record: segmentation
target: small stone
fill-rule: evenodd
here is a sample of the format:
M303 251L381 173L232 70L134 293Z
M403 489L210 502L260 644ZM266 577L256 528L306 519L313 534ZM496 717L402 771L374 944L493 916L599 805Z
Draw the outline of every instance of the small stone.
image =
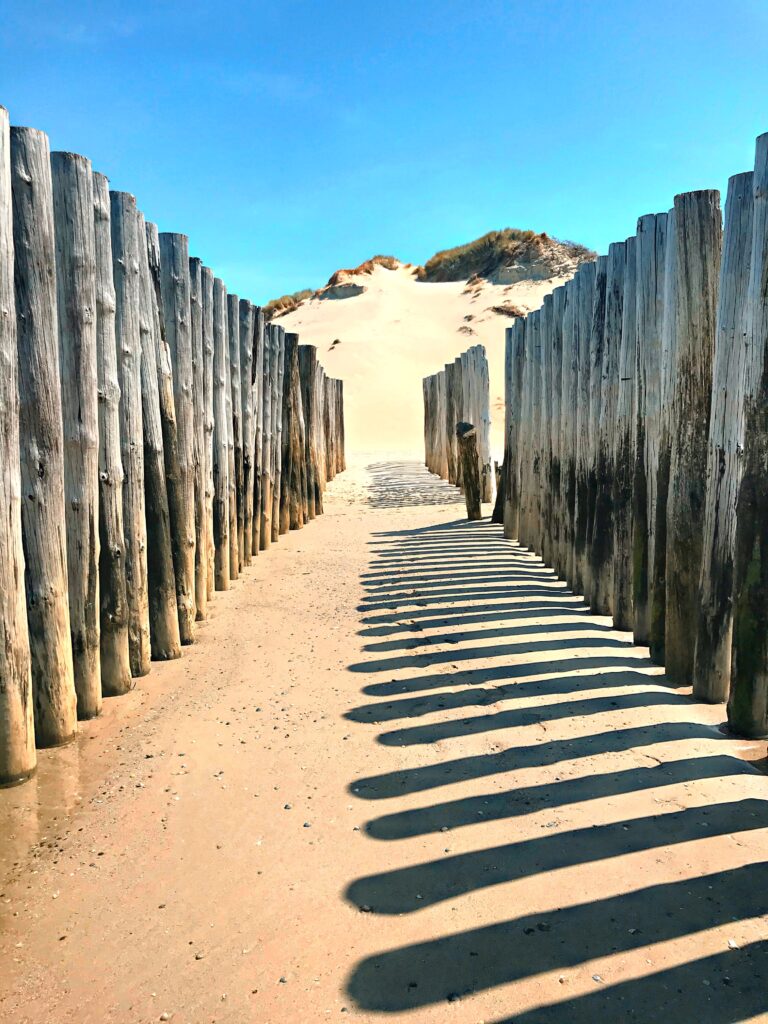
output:
M740 948L736 941L733 939L729 939L727 943L728 947L733 950L737 950Z
M161 1021L170 1021L172 1018L172 1014L167 1012L163 1012L159 1017L160 1022Z
M292 809L292 804L288 803L287 802L284 806L285 811L286 810L288 810Z
M284 984L288 983L287 982L287 978L285 976L281 976L279 979L279 983Z
M447 826L442 826L440 830L442 832L446 832L449 830Z
M360 911L364 913L368 913L372 912L372 908L369 904L364 904L359 907Z
M203 959L205 955L204 952L200 951L195 954L195 960L199 960L198 961Z
M592 980L598 983L604 984L604 979L598 974L594 974L593 976L592 974Z
M306 828L310 828L312 827L310 822L304 822L303 827Z

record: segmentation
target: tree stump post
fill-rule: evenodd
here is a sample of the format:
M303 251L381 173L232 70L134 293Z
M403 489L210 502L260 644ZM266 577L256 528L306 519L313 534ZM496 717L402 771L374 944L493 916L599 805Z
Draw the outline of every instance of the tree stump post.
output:
M157 231L154 224L147 225L142 213L138 212L138 238L146 242L140 255L140 291L139 326L141 341L141 370L145 513L148 526L146 552L151 654L153 660L170 660L180 657L181 653L168 493L161 407L159 366L164 363L167 367L167 377L170 382L170 362L160 351L164 346L160 317L150 263L158 267ZM171 420L175 422L171 409Z
M247 300L241 298L239 308L240 372L241 396L242 468L242 510L243 536L241 551L242 565L250 565L252 561L253 507L253 470L255 442L253 412L253 370L255 315L255 307Z
M14 289L14 256L9 115L5 107L0 107L0 464L3 468L0 478L0 579L7 582L0 590L0 678L3 684L0 690L0 786L10 785L28 777L35 771L36 761L30 652L24 584L24 558L21 521L21 479L19 423L19 373L17 363L17 328Z
M206 468L205 393L204 370L205 356L203 334L202 260L192 256L189 261L190 297L190 323L192 350L193 393L193 438L195 553L194 567L195 583L194 591L196 620L201 621L207 617L207 592L208 544L206 511Z
M456 432L459 455L462 463L464 486L464 493L468 520L475 521L482 519L481 496L481 487L477 446L477 434L474 425L464 422L459 422L456 427Z
M203 376L204 476L205 493L206 579L206 595L209 602L215 593L214 486L214 283L214 274L210 268L203 266L201 280L202 289Z
M237 295L227 294L227 338L226 369L227 375L226 408L228 439L229 499L230 580L238 580L240 567L239 518L239 504L238 497L242 487L241 473L238 472L238 454L242 454L240 442L239 375L239 299ZM237 390L237 401L235 396Z
M77 712L80 719L94 718L102 711L100 656L99 571L98 384L96 340L96 262L93 211L93 185L90 161L73 153L51 153L55 242L55 259L58 319L60 382L64 437L64 471L69 613Z
M222 280L215 278L213 290L213 409L214 419L213 442L213 527L215 566L215 589L220 591L229 590L231 561L230 554L229 460L227 417L227 394L230 390L227 365L228 338L226 289Z
M101 686L103 696L120 695L130 691L133 685L130 667L128 637L128 613L125 564L126 556L123 520L123 469L120 442L120 389L118 377L115 325L116 300L113 276L109 187L107 178L103 174L93 173L94 204L94 229L96 264L96 322L99 446L98 460L100 488L99 509L100 554L99 561Z

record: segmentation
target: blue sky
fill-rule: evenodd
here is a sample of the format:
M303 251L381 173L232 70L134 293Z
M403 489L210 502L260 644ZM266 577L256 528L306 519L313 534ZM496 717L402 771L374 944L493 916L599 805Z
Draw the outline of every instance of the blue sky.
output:
M668 208L676 191L725 186L729 175L752 167L755 135L768 130L768 0L559 2L421 0L349 3L332 0L274 0L270 3L58 2L4 0L0 25L0 103L9 108L12 122L47 130L53 148L82 152L119 188L133 192L149 220L189 235L191 247L233 290L258 302L306 286L319 286L338 266L352 266L378 252L421 263L436 251L502 226L530 227L605 250L609 242L634 232L637 215Z

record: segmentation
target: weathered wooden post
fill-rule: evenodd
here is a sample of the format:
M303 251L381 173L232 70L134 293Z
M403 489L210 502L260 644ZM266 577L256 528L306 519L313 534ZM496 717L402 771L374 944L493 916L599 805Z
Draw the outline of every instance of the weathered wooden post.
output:
M506 487L506 498L504 510L504 536L510 539L517 539L519 534L520 500L520 463L522 432L521 425L523 398L525 322L523 318L517 318L508 333L510 366L508 379L509 385L506 401L508 416L507 446L509 454L508 464L505 468L507 478Z
M113 276L110 213L109 184L105 175L93 173L95 255L96 259L96 338L97 350L99 443L98 460L100 488L99 499L99 529L100 541L99 578L101 687L104 696L122 695L134 687L130 669L128 637L128 618L123 517L123 470L120 443L120 398L115 331L115 290Z
M204 370L205 356L203 333L202 261L192 256L189 261L190 297L190 323L192 350L193 393L193 438L195 550L194 570L195 574L195 601L196 621L204 620L207 616L208 587L207 582L208 554L207 520L205 510L206 467L205 392Z
M140 274L139 326L141 342L141 369L145 512L147 524L147 582L149 609L151 655L154 660L172 660L181 655L171 532L171 523L168 500L160 392L160 379L168 378L170 391L170 362L161 352L164 347L160 317L150 263L159 270L159 255L157 230L154 224L147 225L142 213L138 212L138 238L146 243L139 254ZM158 373L161 365L167 366L167 374Z
M637 334L636 325L636 237L630 237L625 241L626 253L623 306L618 363L616 414L614 437L614 465L612 498L614 525L613 548L613 590L611 603L615 629L631 630L633 626L633 576L632 489L635 467L635 443L636 421L634 402L635 387Z
M735 509L741 476L744 445L743 418L744 373L748 344L747 335L750 269L754 204L752 171L731 177L728 184L714 349L712 400L708 449L707 485L693 683L693 694L699 699L714 703L726 701L729 693L732 649L733 567L736 522Z
M235 376L232 363L233 352L237 352L237 361L239 366L239 299L237 295L227 294L227 340L226 363L227 382L226 395L226 409L228 440L229 508L230 574L231 581L239 578L240 556L238 520L238 475L235 436L236 430L239 445L240 419L239 407L236 416L234 398ZM236 382L239 389L239 375Z
M272 494L273 454L273 444L272 429L275 400L277 365L276 329L270 322L265 328L264 351L262 455L261 515L260 520L260 537L259 546L262 551L268 549L271 544L272 530L271 526L273 498Z
M244 535L243 455L242 420L242 396L240 362L240 301L237 295L228 295L230 396L230 416L232 424L232 457L229 469L234 471L230 485L230 489L234 496L234 521L231 525L231 540L235 542L232 548L235 564L232 578L237 578L243 561Z
M750 737L761 737L768 733L768 543L768 342L768 177L768 133L757 138L754 178L753 238L747 308L747 344L745 348L743 419L744 442L742 478L739 485L736 510L733 622L733 643L728 721L733 732Z
M67 742L76 733L76 705L69 617L64 498L64 464L58 342L53 205L49 146L47 136L33 129L13 127L10 132L10 150L18 362L20 463L27 608L37 746L52 746Z
M546 296L539 312L541 365L540 391L541 401L538 441L539 455L538 459L540 488L540 527L537 548L543 560L551 566L551 495L550 486L552 407L552 339L551 323L553 318L553 298L551 293Z
M195 602L195 515L194 410L188 237L181 234L164 232L159 235L161 280L162 318L171 361L178 448L178 479L168 486L180 637L183 645L194 642Z
M650 611L655 542L656 495L660 432L661 386L660 382L666 248L667 244L667 213L643 216L638 221L636 239L636 384L634 395L636 414L635 462L632 493L633 583L633 628L635 643L648 646L650 638Z
M304 456L301 427L302 414L298 354L298 334L286 333L284 340L284 386L282 444L282 463L280 517L280 532L284 533L291 529L300 529L304 524L301 468Z
M280 530L280 508L282 465L282 410L284 394L284 355L285 333L282 327L275 327L276 337L276 346L275 353L277 362L276 373L276 382L272 420L273 428L273 484L272 488L273 502L271 522L272 542L278 542Z
M265 388L264 380L265 338L265 321L262 309L257 307L254 320L253 391L254 413L254 452L253 497L252 555L257 555L260 548L262 494L263 453L263 428Z
M700 191L675 196L678 291L676 324L678 338L672 409L674 442L671 454L667 519L667 579L665 642L665 667L668 678L674 683L690 685L693 680L694 651L698 624L699 586L702 560L708 442L712 387L712 370L722 239L722 225L719 191Z
M560 448L560 476L562 516L560 550L561 574L568 582L573 583L573 533L575 517L576 432L577 422L579 338L578 327L578 280L575 278L565 284L562 327Z
M213 338L214 348L213 371L213 406L214 420L213 443L213 527L215 562L215 590L228 590L230 582L230 543L229 468L227 414L227 393L231 392L227 369L228 334L227 317L227 298L225 284L216 277L213 290Z
M656 458L652 461L655 468L655 485L652 489L654 504L652 533L649 533L649 568L650 572L649 595L649 646L651 658L659 665L664 665L665 649L667 523L667 506L671 452L673 441L672 405L677 342L677 264L676 213L673 208L667 215L667 230L665 250L659 381L659 408Z
M576 420L576 452L574 521L573 534L573 571L572 587L576 593L587 594L588 572L586 551L589 521L589 485L591 438L590 434L592 418L590 406L591 397L592 331L593 312L600 293L604 304L605 272L605 263L599 260L582 265L578 279L577 312L579 339Z
M613 591L613 495L614 449L619 356L623 310L624 279L626 264L626 243L612 243L609 247L606 271L606 286L601 361L594 369L598 375L592 382L599 391L599 397L593 393L595 404L600 411L596 423L597 433L594 457L595 490L589 554L590 591L586 596L593 610L599 614L611 614Z
M91 163L85 157L57 151L51 154L55 245L55 263L58 321L60 385L64 438L63 446L69 613L78 718L94 718L101 712L102 700L100 661L98 484L98 391L95 310L96 266Z
M456 427L459 455L462 461L465 499L468 519L474 521L482 519L480 480L476 430L474 425L464 422L459 422Z
M552 421L550 435L550 472L549 479L551 519L550 539L551 547L551 563L557 574L562 578L565 574L565 561L562 548L564 533L564 522L561 479L562 475L562 384L563 362L563 324L566 306L566 292L564 286L560 286L552 292L553 302L553 316L550 328L551 352Z
M6 584L0 588L0 757L0 787L23 780L35 771L36 761L30 652L24 584L24 559L21 522L21 477L19 447L19 387L18 380L16 310L14 292L14 256L9 115L5 107L0 107L0 464L3 468L0 478L0 577Z
M203 354L204 458L206 541L206 589L208 602L212 599L215 589L214 495L215 491L213 467L214 463L214 273L209 267L202 266Z
M135 198L127 193L110 191L113 270L116 298L116 342L118 357L118 373L121 395L121 450L124 473L124 526L126 553L126 587L129 617L129 648L132 676L138 677L149 673L151 656L147 580L147 541L145 512L143 426L141 386L141 344L139 320L140 285L140 257L146 241L138 236L138 219Z
M322 487L319 478L318 429L317 420L317 382L318 366L315 346L301 345L299 349L300 368L302 381L302 396L306 423L307 475L307 505L309 518L314 519L318 514L322 514Z
M239 308L239 327L242 431L242 508L243 538L241 556L243 565L250 565L252 560L253 507L253 470L255 439L253 413L253 366L255 319L256 308L247 300L241 298Z

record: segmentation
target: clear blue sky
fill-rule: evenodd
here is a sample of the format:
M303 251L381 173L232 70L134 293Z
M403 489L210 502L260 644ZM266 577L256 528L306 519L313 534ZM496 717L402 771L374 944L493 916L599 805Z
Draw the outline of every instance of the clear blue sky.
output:
M231 290L259 301L306 286L319 286L339 266L352 266L378 251L421 263L434 252L502 226L530 227L604 249L634 231L637 215L668 208L675 192L725 185L729 175L752 167L755 135L768 129L768 1L760 0L518 2L514 0L380 0L355 4L333 0L273 0L269 3L136 1L132 3L4 0L0 22L0 102L9 108L12 122L47 130L53 148L82 152L121 189L133 192L149 219L190 236L191 249L223 277Z

